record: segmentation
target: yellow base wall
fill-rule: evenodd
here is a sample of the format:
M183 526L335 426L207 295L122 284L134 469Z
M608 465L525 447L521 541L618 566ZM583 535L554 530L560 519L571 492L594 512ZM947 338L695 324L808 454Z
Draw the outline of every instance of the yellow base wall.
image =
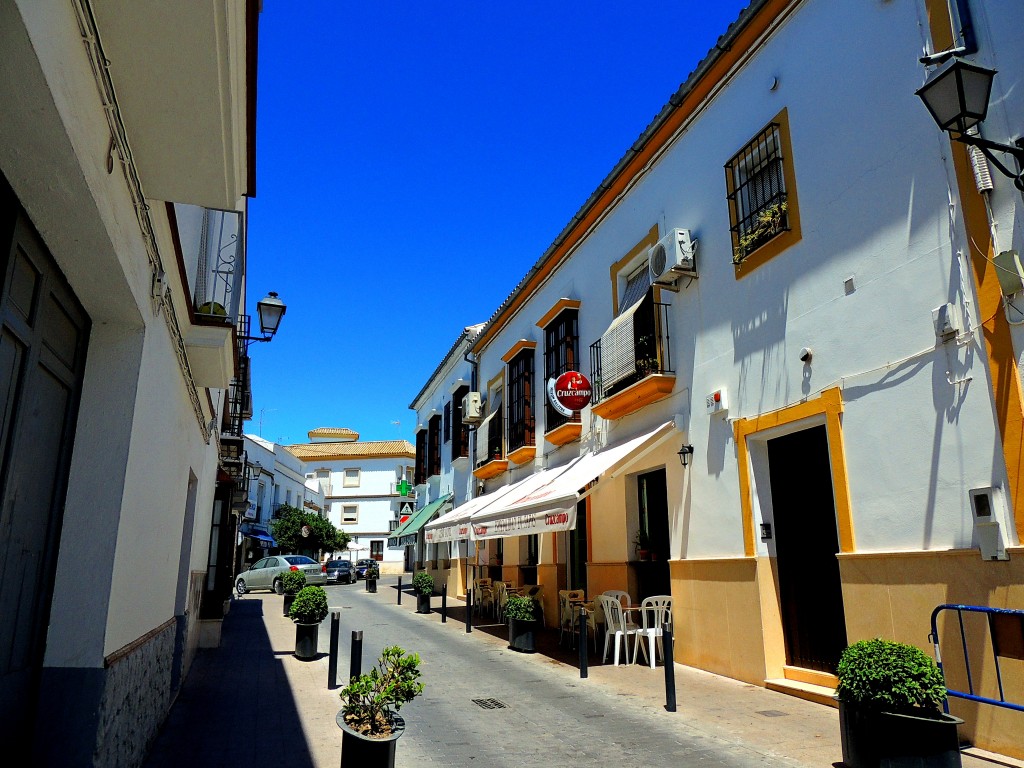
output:
M849 642L878 636L916 645L933 655L929 638L931 613L940 604L963 604L1024 610L1024 548L1009 548L1010 561L983 561L978 550L839 555ZM980 748L1024 759L1024 713L950 697L950 711L965 720L959 734ZM999 699L994 662L985 615L964 613L975 694ZM948 687L961 691L968 691L957 613L943 610L939 617L938 628L944 671ZM1024 660L1000 658L1004 694L1007 701L1024 704Z

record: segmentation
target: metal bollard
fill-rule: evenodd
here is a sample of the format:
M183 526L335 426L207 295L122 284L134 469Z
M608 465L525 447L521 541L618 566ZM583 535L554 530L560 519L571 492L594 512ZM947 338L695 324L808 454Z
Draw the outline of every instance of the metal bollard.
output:
M587 646L588 632L586 611L582 604L579 608L578 624L579 660L580 678L585 680L588 676L588 651Z
M472 628L473 593L471 588L467 591L466 602L466 610L465 629L466 633L471 633Z
M397 605L401 605L402 595L402 576L398 576L398 580L397 601Z
M340 612L334 610L331 614L330 644L328 677L328 690L337 687L337 672L339 648Z
M676 712L676 690L674 672L674 662L673 641L671 624L666 622L663 626L662 630L663 634L663 649L665 673L666 697L666 710L670 712ZM655 652L652 644L651 653Z
M362 630L352 630L350 668L350 680L361 675L362 646L363 634Z
M447 584L446 582L442 584L441 603L441 623L446 623L447 619L447 608L446 604L447 600Z

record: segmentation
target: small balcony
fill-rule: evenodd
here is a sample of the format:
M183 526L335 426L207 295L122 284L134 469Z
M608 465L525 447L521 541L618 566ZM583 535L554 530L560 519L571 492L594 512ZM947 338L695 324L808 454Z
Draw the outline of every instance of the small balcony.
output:
M672 367L668 329L669 305L656 302L648 295L632 315L632 333L618 334L613 348L602 349L603 341L599 340L590 346L593 393L592 411L603 418L613 420L635 412L670 395L675 386L675 373Z

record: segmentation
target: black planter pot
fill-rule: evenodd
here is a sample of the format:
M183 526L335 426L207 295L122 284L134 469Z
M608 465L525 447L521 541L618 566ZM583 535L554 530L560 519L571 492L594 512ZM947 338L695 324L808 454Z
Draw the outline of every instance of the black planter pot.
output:
M536 651L535 640L535 631L538 629L540 622L535 620L521 620L509 618L509 648L521 652L528 653L532 653Z
M429 614L431 611L431 595L427 594L427 595L417 593L417 613L424 614Z
M343 713L339 712L336 717L336 722L343 731L341 761L341 768L394 768L397 741L405 731L405 723L403 718L393 714L394 730L390 736L382 739L373 739L363 735L352 729L344 722Z
M301 660L313 660L318 657L317 646L318 642L319 624L304 624L296 623L296 636L294 656Z
M295 594L290 594L286 593L283 597L283 615L288 616L290 612L290 609L295 598Z
M839 710L843 763L848 768L901 768L905 766L916 768L960 768L962 764L956 727L964 722L960 718L939 712L933 713L923 709L921 715L913 715L873 711L856 704L839 702Z
M377 593L377 579L367 578L365 581L366 591L372 593Z

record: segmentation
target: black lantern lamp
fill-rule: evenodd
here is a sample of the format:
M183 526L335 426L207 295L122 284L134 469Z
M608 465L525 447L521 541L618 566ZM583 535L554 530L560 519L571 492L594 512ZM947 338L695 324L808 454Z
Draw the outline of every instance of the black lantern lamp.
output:
M681 463L684 468L688 466L689 458L694 454L694 446L687 444L683 444L677 453Z
M1024 165L1024 139L1017 139L1013 145L994 142L966 132L977 127L986 118L993 80L996 71L953 57L948 60L929 76L924 85L914 93L919 96L940 129L950 133L953 139L978 148L1004 175L1012 179L1017 188L1024 191L1024 180L1021 173L1009 169L993 156L992 151L1004 152L1013 156L1020 165Z
M268 342L273 338L286 311L286 305L278 296L276 292L270 291L268 295L257 303L257 311L262 336L253 336L244 335L239 338L246 342Z

